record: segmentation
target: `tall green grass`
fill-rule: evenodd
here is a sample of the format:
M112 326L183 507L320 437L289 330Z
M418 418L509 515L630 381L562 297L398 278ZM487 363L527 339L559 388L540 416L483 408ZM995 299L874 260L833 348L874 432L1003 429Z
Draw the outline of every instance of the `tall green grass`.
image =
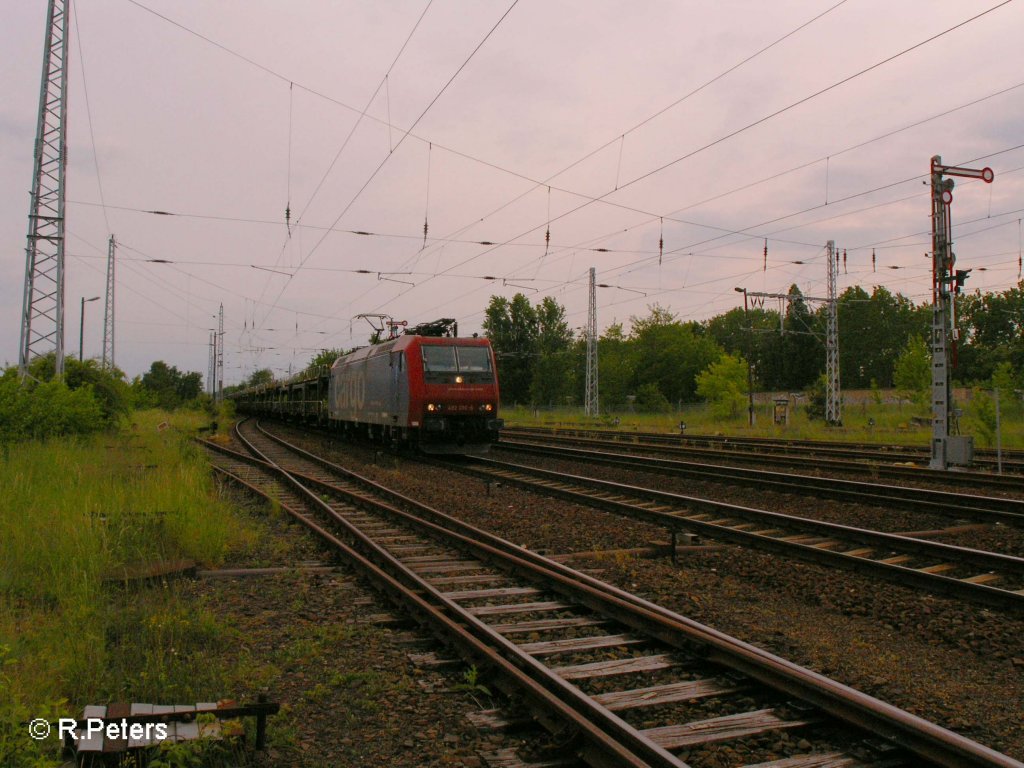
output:
M118 434L62 441L28 442L13 446L0 465L0 485L7 510L0 520L0 590L9 596L63 606L75 604L93 597L103 577L131 565L185 557L215 564L222 559L232 533L231 516L218 506L206 462L188 441L198 415L187 413L169 418L158 412L137 413L130 427Z
M126 572L169 560L190 559L206 565L220 564L231 547L245 547L253 534L228 503L218 496L205 459L190 438L207 419L199 412L135 412L119 432L72 439L22 442L10 445L0 460L0 635L0 662L3 666L0 689L0 764L35 765L33 756L16 756L26 748L26 735L12 724L26 716L73 715L82 704L136 696L157 700L194 693L213 685L212 672L201 665L202 657L228 634L202 606L187 605L172 590L117 583Z

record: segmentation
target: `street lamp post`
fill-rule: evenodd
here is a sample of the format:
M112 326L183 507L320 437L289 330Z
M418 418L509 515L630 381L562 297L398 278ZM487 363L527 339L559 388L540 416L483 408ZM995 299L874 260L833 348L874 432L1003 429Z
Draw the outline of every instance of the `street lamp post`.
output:
M101 298L100 296L96 296L88 299L81 297L80 330L80 362L83 362L84 356L83 352L84 344L84 307L85 303L95 301Z
M748 388L748 422L751 428L754 424L753 384L751 355L752 357L752 326L749 314L747 289L743 288L737 287L734 290L743 294L744 300L744 313L748 328L747 358Z

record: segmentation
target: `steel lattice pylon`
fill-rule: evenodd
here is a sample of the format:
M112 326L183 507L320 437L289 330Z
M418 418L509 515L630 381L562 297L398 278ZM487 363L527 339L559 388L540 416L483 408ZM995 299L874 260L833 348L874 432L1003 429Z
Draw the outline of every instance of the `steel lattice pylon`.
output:
M114 357L115 296L115 259L116 243L115 238L112 234L109 239L107 270L107 278L105 304L102 358L102 368L112 370L115 366Z
M585 415L595 417L599 415L598 357L598 347L596 309L596 269L591 266L589 274L589 301L587 331L586 385L585 400Z
M64 230L65 200L64 185L66 161L67 56L68 48L66 4L64 0L49 0L38 122L34 151L34 165L26 253L26 270L19 355L19 372L25 376L30 362L37 357L55 353L56 376L62 375L64 364Z
M214 398L216 402L220 402L223 397L224 357L224 312L223 305L221 302L218 317L218 326L216 339L215 356L216 374L215 383L216 388Z
M827 291L826 378L826 421L834 426L842 424L838 330L837 276L838 272L838 252L835 248L834 241L829 240L827 244L828 269L827 274L828 283Z
M207 390L211 398L215 398L216 390L215 384L216 378L216 331L211 329L210 333L208 371L207 382Z

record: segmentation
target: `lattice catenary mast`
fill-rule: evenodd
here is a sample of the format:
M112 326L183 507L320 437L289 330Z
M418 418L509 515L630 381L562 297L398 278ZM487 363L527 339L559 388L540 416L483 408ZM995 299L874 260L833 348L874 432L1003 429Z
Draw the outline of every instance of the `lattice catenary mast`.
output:
M837 275L838 271L838 253L833 240L828 240L827 247L828 268L827 275L828 280L826 309L827 313L826 355L826 423L837 426L842 424L838 331Z
M216 393L216 387L215 383L216 379L216 331L211 329L210 334L207 385L207 391L211 398L214 398Z
M826 392L825 415L827 423L834 425L841 425L841 396L838 333L838 302L837 295L838 253L833 240L827 242L828 275L827 297L799 296L804 301L820 302L826 306L827 326L825 342L826 350ZM745 310L748 298L773 298L788 302L793 298L788 294L757 292L749 292L741 288L735 290L743 293ZM753 414L752 401L750 408Z
M50 0L48 7L46 37L37 128L26 253L26 270L19 354L19 373L24 376L32 359L54 352L55 356L55 374L61 377L64 366L64 243L67 81L67 12L65 0Z
M215 399L218 403L223 399L224 356L224 311L222 302L219 309L216 351L216 386Z
M116 241L114 235L109 237L108 253L106 295L105 302L103 343L101 364L104 369L114 370L115 364L114 360L115 298L115 263Z
M589 273L589 298L587 332L586 384L585 401L585 415L594 417L599 416L598 356L598 347L596 309L596 269L591 267Z

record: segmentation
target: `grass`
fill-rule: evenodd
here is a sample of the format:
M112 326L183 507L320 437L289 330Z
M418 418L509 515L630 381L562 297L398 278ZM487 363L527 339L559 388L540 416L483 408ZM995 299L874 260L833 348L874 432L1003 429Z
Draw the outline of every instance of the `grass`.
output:
M714 417L706 404L687 404L670 412L652 413L613 409L604 411L598 419L586 417L580 408L548 409L543 410L520 407L503 409L502 416L507 426L581 426L626 431L679 433L680 422L686 424L686 435L716 435L820 440L927 446L931 436L927 408L903 403L865 401L843 406L843 426L832 427L819 420L808 420L805 410L805 401L801 399L795 406L790 400L788 424L775 424L773 418L774 403L755 403L755 426L748 425L746 409L734 419L724 420ZM980 401L973 400L964 404L960 426L962 435L974 435L976 448L995 448L995 441L983 421L986 417L979 407ZM1003 408L1001 416L1002 444L1003 449L1024 449L1024 420L1021 407ZM914 416L925 419L924 426L913 421Z
M207 565L219 565L230 548L248 547L254 534L228 503L219 498L204 459L189 438L209 419L201 412L183 410L170 414L158 411L136 412L120 431L87 438L20 443L9 446L0 461L0 485L6 505L0 523L0 762L4 766L50 766L57 739L31 743L21 723L34 717L75 716L84 704L117 700L199 700L223 692L220 666L203 662L230 644L232 633L201 605L186 604L172 589L110 584L108 579L136 566L186 558Z

